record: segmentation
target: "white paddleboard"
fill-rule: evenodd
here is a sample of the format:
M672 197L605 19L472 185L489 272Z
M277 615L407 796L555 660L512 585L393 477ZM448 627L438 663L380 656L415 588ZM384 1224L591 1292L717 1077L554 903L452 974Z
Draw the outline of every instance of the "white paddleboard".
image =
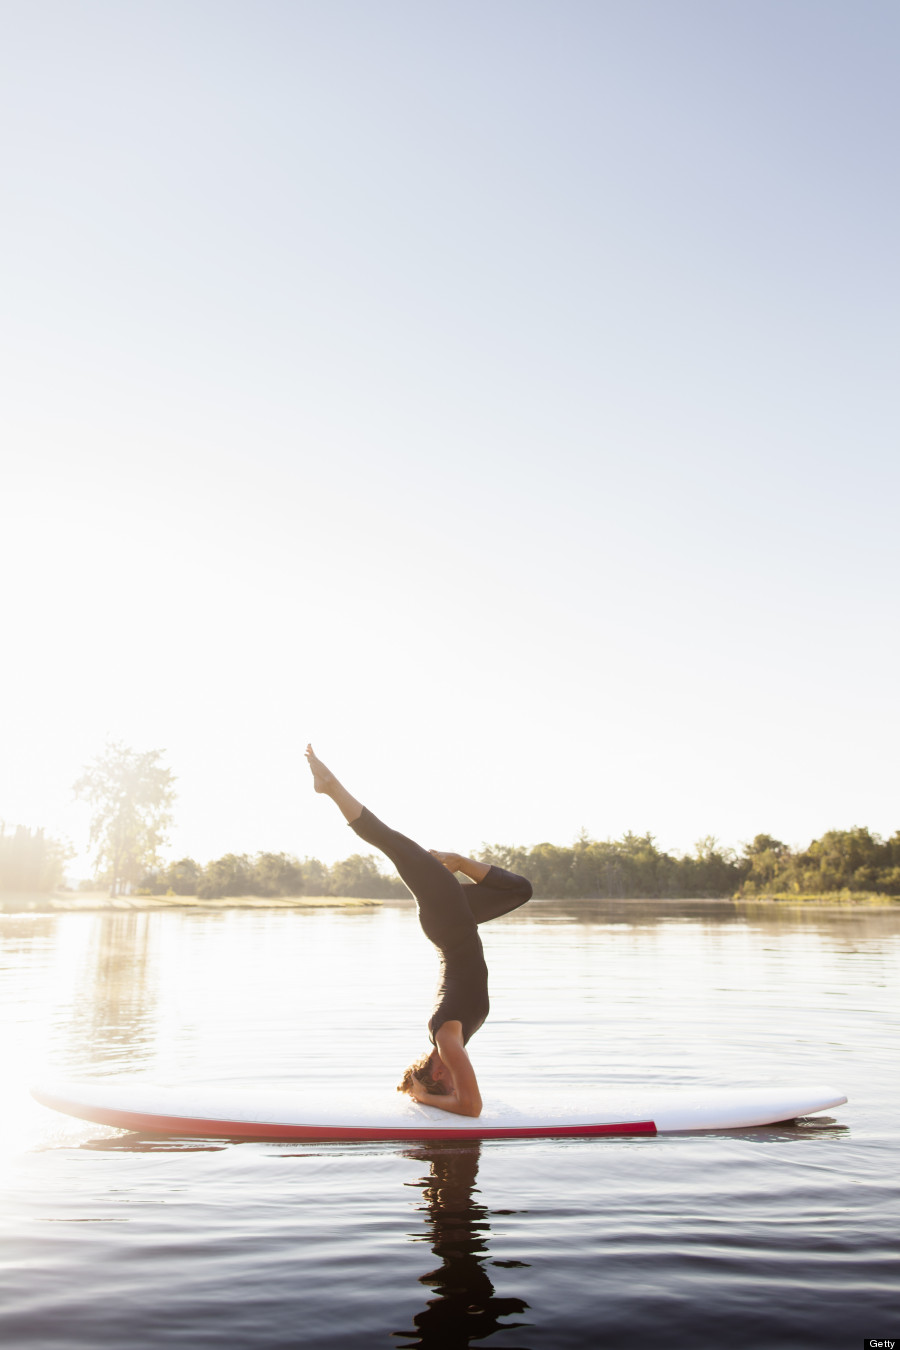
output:
M479 1118L464 1117L419 1104L401 1093L354 1094L319 1090L244 1089L216 1086L163 1087L137 1080L53 1080L32 1087L32 1095L45 1106L91 1122L131 1130L183 1136L260 1139L409 1140L562 1137L735 1129L777 1123L841 1106L848 1098L830 1086L771 1086L755 1088L668 1088L651 1085L632 1089L596 1089L574 1095L567 1092L488 1100Z

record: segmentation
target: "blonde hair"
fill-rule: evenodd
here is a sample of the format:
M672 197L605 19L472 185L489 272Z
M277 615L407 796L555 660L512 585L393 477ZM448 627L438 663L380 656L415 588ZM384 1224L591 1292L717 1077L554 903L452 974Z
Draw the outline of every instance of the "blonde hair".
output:
M423 1085L430 1094L439 1095L449 1095L449 1090L444 1082L433 1078L432 1073L432 1053L431 1049L407 1067L400 1082L397 1087L397 1091L412 1095L412 1085L413 1075Z

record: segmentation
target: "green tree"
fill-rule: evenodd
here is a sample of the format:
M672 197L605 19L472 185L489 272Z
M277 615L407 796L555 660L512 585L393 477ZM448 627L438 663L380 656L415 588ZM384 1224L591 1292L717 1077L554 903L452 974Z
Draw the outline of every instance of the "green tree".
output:
M248 855L228 854L207 864L197 888L197 896L205 899L212 898L233 897L253 894L253 865Z
M685 894L708 898L728 896L734 893L742 875L741 866L732 849L721 847L714 836L705 836L695 843L695 857L682 859L682 865L691 885L683 889Z
M306 857L300 864L302 876L302 894L316 896L323 896L332 894L330 871L326 864L315 858Z
M296 858L284 853L278 854L263 852L256 856L254 868L254 894L265 896L298 896L304 893L304 877L303 868Z
M355 854L333 864L330 870L330 893L336 896L376 899L408 894L401 881L381 873L376 855Z
M513 870L526 874L531 882L537 895L567 898L573 895L571 880L573 857L573 849L544 842L533 847L527 856L525 866Z
M758 834L750 844L744 845L741 866L743 876L742 893L750 895L786 889L789 883L788 877L791 867L790 850L786 844L767 834Z
M138 892L155 895L164 895L170 892L179 896L196 895L198 886L203 874L203 868L191 858L185 857L164 867L150 869L139 881Z
M98 872L109 885L111 895L116 895L137 884L144 874L158 865L158 854L172 820L171 808L175 797L173 774L161 764L162 751L137 752L118 742L109 742L104 752L88 764L74 786L76 796L87 801L92 809L90 842L95 851L95 862Z
M202 875L202 869L191 857L186 857L170 864L164 874L167 889L171 889L176 895L196 895L198 886Z

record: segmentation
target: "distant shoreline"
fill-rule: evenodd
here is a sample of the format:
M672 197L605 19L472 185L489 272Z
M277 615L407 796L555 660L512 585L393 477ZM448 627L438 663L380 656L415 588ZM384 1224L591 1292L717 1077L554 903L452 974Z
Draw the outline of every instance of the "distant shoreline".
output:
M0 913L24 913L47 914L57 913L140 912L179 910L219 911L229 909L286 909L328 907L352 908L378 906L382 900L351 897L317 896L278 897L242 896L213 899L190 896L149 896L139 895L111 897L103 891L93 892L71 892L34 895L0 896Z
M228 910L284 910L314 908L334 908L351 909L413 904L412 898L403 897L374 898L306 895L273 897L253 896L224 897L215 899L190 896L161 896L139 895L111 897L103 891L90 892L58 892L43 894L14 893L0 896L0 915L44 915L74 913L134 913L185 910L216 912ZM729 905L735 907L859 909L900 907L900 898L876 893L843 891L839 892L802 895L779 894L723 897L574 897L555 901L574 906L604 904L623 908L645 905Z

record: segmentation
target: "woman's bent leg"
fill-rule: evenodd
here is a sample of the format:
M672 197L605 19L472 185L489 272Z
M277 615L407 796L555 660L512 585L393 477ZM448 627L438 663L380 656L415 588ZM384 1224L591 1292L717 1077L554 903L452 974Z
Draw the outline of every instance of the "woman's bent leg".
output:
M480 925L506 914L523 905L532 897L533 891L532 885L526 878L493 865L484 881L472 886L465 886L463 890L476 921Z

